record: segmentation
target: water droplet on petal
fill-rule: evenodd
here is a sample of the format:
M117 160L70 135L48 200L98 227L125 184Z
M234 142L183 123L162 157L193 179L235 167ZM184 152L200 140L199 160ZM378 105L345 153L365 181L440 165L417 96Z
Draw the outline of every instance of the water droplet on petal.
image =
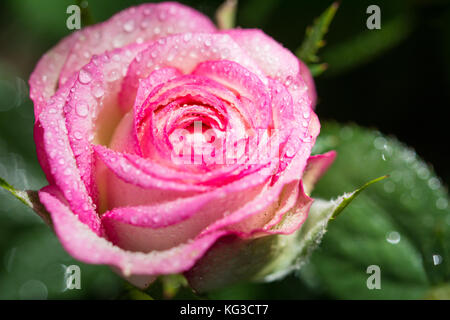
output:
M79 131L75 131L74 134L75 139L80 140L82 137L83 136L81 132Z
M163 11L159 13L158 18L160 21L164 21L167 17L167 14Z
M288 147L286 151L286 156L289 157L293 157L295 153L294 149L292 147Z
M95 98L101 98L104 94L104 90L101 84L97 84L92 87L92 93Z
M76 107L76 113L81 117L86 117L88 114L88 107L86 103L82 102L80 103L78 103Z
M130 20L126 22L123 26L124 31L128 32L132 32L134 29L134 20Z
M188 33L187 33L183 36L183 40L186 42L187 42L192 38L192 34Z
M92 80L92 76L91 76L90 72L84 69L81 69L79 73L79 78L78 76L79 81L83 84L87 84L88 83Z
M114 81L118 80L120 76L119 72L117 70L113 70L108 74L108 78L107 80L111 82Z

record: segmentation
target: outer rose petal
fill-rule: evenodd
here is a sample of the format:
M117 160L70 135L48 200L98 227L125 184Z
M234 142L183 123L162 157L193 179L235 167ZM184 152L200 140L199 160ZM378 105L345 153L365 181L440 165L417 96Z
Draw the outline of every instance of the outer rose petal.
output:
M34 126L34 139L36 146L38 160L44 172L49 183L53 183L54 179L51 173L47 157L44 149L43 134L43 130L39 121L39 116L42 110L47 105L47 100L55 94L60 72L71 48L76 40L76 36L73 34L61 41L41 58L29 79L30 91L30 97L34 104L35 125Z
M320 178L328 169L331 165L336 157L337 153L334 151L330 151L324 154L309 157L308 161L307 166L304 171L302 180L305 187L305 191L310 194L315 184Z
M39 191L40 201L45 205L46 209L50 212L56 234L66 250L75 258L86 263L97 264L104 264L117 267L123 276L128 277L131 275L152 275L176 273L182 272L189 269L208 249L224 232L217 233L205 236L189 243L182 244L172 249L147 253L132 252L121 249L105 239L98 236L77 218L67 205L58 189L52 186L48 186Z
M123 47L134 42L141 43L151 41L172 34L183 32L213 32L217 29L208 18L202 14L186 6L176 3L166 2L158 4L145 4L138 6L129 8L120 12L105 22L89 27L83 29L79 31L80 35L73 47L61 73L60 84L64 83L71 74L87 64L93 55L97 55L113 49Z
M76 159L78 169L84 183L92 196L96 196L95 183L93 179L93 165L92 142L104 143L109 140L109 128L120 116L120 111L117 106L117 98L122 79L119 75L111 78L111 74L124 73L130 63L138 52L146 46L134 44L125 48L116 50L94 58L77 73L77 79L73 85L64 107L64 113L70 144Z
M300 67L300 73L308 88L308 97L310 98L311 102L311 107L314 108L316 104L317 100L317 94L314 81L310 71L307 65L300 60L299 59Z
M250 56L258 65L259 68L269 77L277 79L284 83L289 78L295 78L299 72L299 68L298 59L287 49L260 30L256 29L234 29L223 31L221 33L230 35Z
M45 151L48 156L49 166L56 185L62 190L72 209L79 217L82 222L86 224L97 233L101 234L100 220L94 208L92 199L82 181L70 143L67 133L66 123L63 114L64 102L75 80L75 74L67 82L49 102L45 109L40 113L40 122L44 131L43 139L43 143Z
M45 107L47 100L55 94L58 83L60 72L64 64L71 49L77 38L77 34L74 33L61 41L41 58L29 79L30 91L30 97L34 104L35 122L38 121L41 110Z

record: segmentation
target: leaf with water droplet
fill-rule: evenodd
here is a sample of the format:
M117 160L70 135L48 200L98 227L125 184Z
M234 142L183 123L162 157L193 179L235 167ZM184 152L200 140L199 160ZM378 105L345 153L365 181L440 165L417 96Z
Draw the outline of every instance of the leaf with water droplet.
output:
M271 235L249 240L244 240L236 238L229 238L223 239L186 274L191 286L198 292L206 292L243 281L264 281L268 282L281 279L293 271L301 268L308 260L310 255L319 245L323 236L326 232L328 223L347 207L362 191L372 184L387 177L383 176L368 182L358 189L335 200L329 200L315 199L310 209L306 220L299 230L289 235Z
M39 199L37 191L29 190L19 190L15 188L2 178L0 176L0 187L1 187L10 192L10 193L24 204L28 206L36 212L44 221L44 222L50 226L52 226L52 222L49 214L45 208L41 203Z
M379 132L352 125L343 126L336 123L322 123L321 133L314 148L313 153L321 153L331 150L336 150L338 155L332 166L317 184L312 197L328 198L378 175L390 174L390 178L379 182L370 187L370 192L363 192L330 227L321 244L321 250L315 252L311 257L311 263L299 274L308 282L311 278L319 286L325 288L331 297L342 299L411 299L424 298L429 290L434 287L450 281L450 258L449 254L450 234L450 211L448 207L448 192L439 178L435 176L431 167L422 161L413 150L391 137L384 136ZM369 290L366 285L367 278L371 275L366 272L368 265L378 265L381 270L381 290Z

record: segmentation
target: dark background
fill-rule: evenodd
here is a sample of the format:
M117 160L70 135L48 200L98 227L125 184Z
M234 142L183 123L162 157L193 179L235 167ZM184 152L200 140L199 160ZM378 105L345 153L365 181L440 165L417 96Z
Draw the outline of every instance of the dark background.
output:
M316 79L319 102L316 110L321 120L335 120L378 129L385 134L392 135L415 149L420 157L433 166L438 176L448 185L450 176L448 138L448 117L450 78L450 6L448 1L435 0L387 1L343 0L326 37L327 44L318 54L330 68ZM32 134L34 120L32 103L28 98L27 80L40 57L70 31L66 27L66 7L77 2L68 0L8 0L0 2L0 175L19 189L38 189L47 183L37 162ZM32 212L0 189L0 299L54 298L117 298L125 284L106 267L90 266L76 262L65 253L54 236ZM241 0L238 7L237 25L247 28L260 28L292 51L298 48L304 38L305 28L333 1ZM215 297L280 298L329 298L328 294L313 296L293 275L284 280L267 286L257 285L225 291ZM105 20L118 11L143 1L122 1L90 0L88 6L96 23ZM82 266L83 291L62 291L63 266L75 263ZM366 25L366 7L375 3L381 7L381 30L367 30ZM181 1L212 17L221 0L200 0L196 1Z

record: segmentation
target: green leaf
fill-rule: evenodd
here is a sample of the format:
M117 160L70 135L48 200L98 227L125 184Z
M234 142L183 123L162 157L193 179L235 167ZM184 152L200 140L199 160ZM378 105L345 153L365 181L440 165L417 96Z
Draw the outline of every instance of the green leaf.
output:
M49 214L45 208L42 204L39 199L38 192L31 190L18 190L16 189L6 181L0 177L0 187L1 187L10 192L10 193L24 204L28 206L32 209L50 226L52 226L52 222Z
M320 153L333 149L337 151L338 156L333 165L317 185L312 196L326 198L377 175L390 174L389 178L372 186L370 191L360 195L333 224L325 236L320 249L311 256L311 263L300 274L308 281L318 283L319 287L325 288L332 297L340 299L410 299L425 298L434 288L444 286L450 282L450 258L449 254L450 234L450 216L448 191L444 188L441 181L433 172L432 168L421 160L414 151L391 137L386 137L376 131L361 128L355 125L341 126L335 123L323 123L321 132L314 151ZM381 272L381 290L368 290L366 283L367 279L370 275L366 273L368 265L379 265Z
M346 207L363 190L371 184L385 178L381 177L370 182L353 192L340 197L335 200L328 201L317 199L313 202L306 220L299 230L290 235L274 235L248 240L243 240L233 237L220 240L187 274L190 285L198 292L206 292L243 281L271 281L279 279L302 266L308 259L310 254L319 244L327 228L328 222Z
M122 293L119 298L121 300L154 300L150 295L131 285L127 283L124 283L125 290Z
M331 6L326 9L314 22L312 26L308 27L306 31L306 36L303 42L300 47L296 51L296 55L309 66L310 65L319 61L319 59L316 54L319 49L324 46L325 43L323 39L328 30L328 28L339 6L339 2L334 2Z
M171 299L176 296L180 289L187 286L187 282L186 278L182 275L176 274L171 274L173 275L169 275L163 276L161 278L162 283L163 297L166 299Z
M387 175L380 177L372 180L364 184L363 186L347 195L341 196L340 199L339 204L335 209L332 216L332 219L335 219L356 197L356 196L369 186L372 184L382 180L388 177Z
M328 69L328 64L326 63L318 63L316 64L312 64L308 65L308 67L313 77L317 77Z
M225 0L217 10L216 13L216 19L219 29L223 30L227 29L231 29L235 27L236 14L238 1L236 0Z

